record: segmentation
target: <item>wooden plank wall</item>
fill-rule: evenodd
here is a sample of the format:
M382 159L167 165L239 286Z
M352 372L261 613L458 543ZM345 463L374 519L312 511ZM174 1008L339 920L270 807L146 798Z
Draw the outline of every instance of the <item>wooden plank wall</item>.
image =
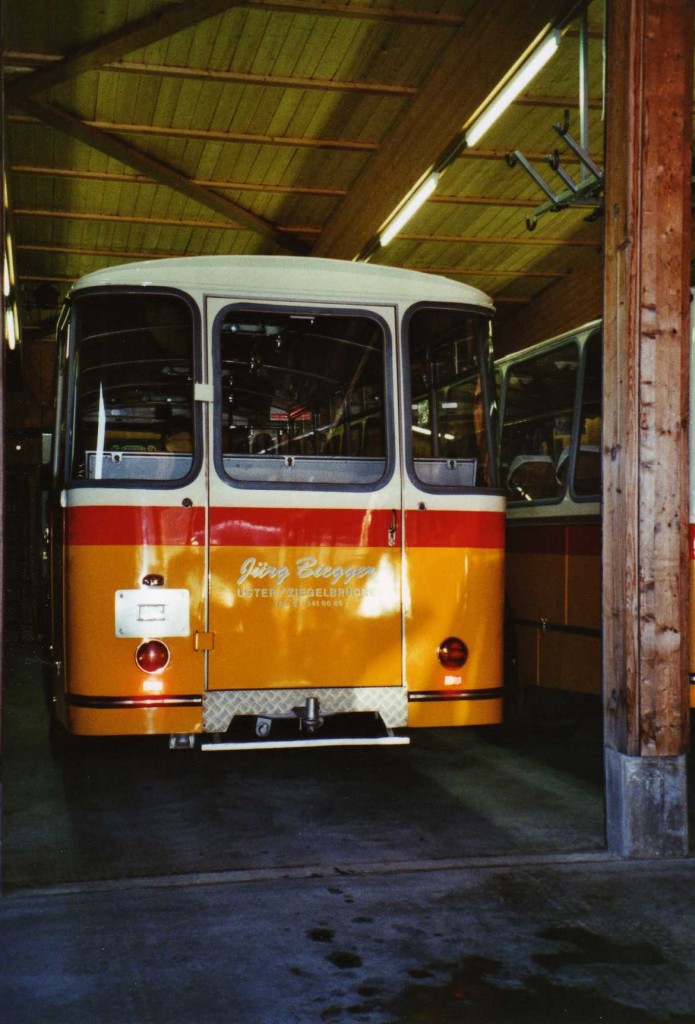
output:
M496 357L517 351L543 340L548 339L602 316L603 306L603 254L598 250L589 256L580 267L545 290L532 302L522 306L511 313L503 308L499 310L494 327L494 345Z

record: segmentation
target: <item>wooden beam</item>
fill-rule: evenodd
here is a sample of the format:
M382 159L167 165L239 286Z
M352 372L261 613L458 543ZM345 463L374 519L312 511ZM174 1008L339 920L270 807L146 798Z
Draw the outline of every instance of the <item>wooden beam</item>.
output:
M539 199L524 199L511 196L504 197L440 194L435 194L428 199L428 203L472 206L525 208L535 208L539 206Z
M61 254L81 257L79 256L102 257L121 261L134 260L152 260L176 257L182 257L189 254L183 251L179 252L158 252L140 250L134 251L102 248L98 247L84 247L56 244L45 244L19 243L16 247L18 251L33 253Z
M294 89L352 93L402 98L414 95L418 90L410 85L359 81L346 81L297 76L287 76L174 65L167 65L119 60L103 64L99 70L157 77L172 77L184 80L205 81L215 83L249 85L287 89ZM60 61L60 57L14 52L12 56L18 63L14 74L27 74L35 67L48 66Z
M237 182L226 180L202 179L190 179L191 184L217 191L245 191L269 194L279 194L336 198L342 197L347 194L346 189L328 188L270 183ZM28 174L99 181L139 184L152 182L147 175L131 173L99 171L76 168L59 168L46 166L14 164L8 169L14 174Z
M440 155L449 149L467 122L547 28L548 24L568 15L574 8L574 0L528 0L523 5L514 0L499 0L493 6L485 0L478 0L472 7L462 28L456 32L443 57L436 65L409 106L407 116L401 119L359 176L355 185L325 227L313 250L314 255L352 259L359 255L402 201L429 172ZM480 53L486 53L487 59L481 63Z
M384 7L371 7L355 4L346 5L335 0L273 0L244 0L243 7L252 9L318 16L330 16L344 19L382 21L404 24L423 25L445 28L460 28L465 22L465 17L447 12L433 12Z
M374 20L448 28L460 28L464 21L460 16L446 13L437 13L355 6L348 6L328 0L318 3L307 0L247 0L241 5L232 0L180 0L81 45L75 53L8 84L7 94L13 101L20 97L33 96L87 71L102 67L122 56L191 27L200 22L237 6L263 10L317 16L327 16L363 20Z
M229 231L241 229L239 224L231 222L209 221L190 218L160 217L139 216L134 214L122 215L70 210L64 211L23 207L14 209L14 215L42 218L54 221L63 220L85 221L95 223L137 224L155 227L184 227L196 229ZM298 225L278 227L278 231L288 235L319 235L320 227Z
M537 93L523 93L514 102L518 106L546 107L573 110L578 107L578 96L567 97L569 96L548 95ZM603 100L599 97L593 97L588 99L588 109L593 110L602 110L603 106Z
M472 160L483 160L502 161L506 162L509 155L509 150L482 148L473 149L465 149L457 156L457 160L467 161ZM524 151L524 155L531 163L547 163L548 151ZM572 150L561 151L562 165L580 164L580 159ZM595 164L602 167L604 158L603 154L589 154ZM520 173L523 169L519 166L516 171Z
M241 144L281 146L361 152L368 154L377 152L380 147L375 143L347 140L339 140L305 137L269 135L249 133L213 131L202 129L147 125L99 120L79 122L100 131L141 136L157 136L186 139L194 137L206 141ZM508 151L500 149L474 149L462 151L456 160L481 160L506 163ZM6 120L11 124L44 125L52 126L47 121L36 116L19 115L15 113L9 115ZM546 163L548 152L535 151L524 154L531 163ZM571 151L562 152L562 165L575 165L580 163L579 157ZM594 154L590 157L598 166L603 164L603 154ZM28 110L28 103L23 103L24 108ZM516 173L523 171L520 166Z
M123 163L136 169L154 181L167 186L195 201L221 214L237 224L261 235L284 250L298 252L302 248L297 242L284 235L273 225L223 196L194 184L174 169L138 150L112 135L99 131L69 114L42 101L21 98L21 106L33 117L39 118L53 127Z
M190 218L158 217L139 216L132 214L109 214L72 210L62 211L23 207L14 209L15 216L29 216L53 220L74 220L98 223L132 223L153 226L187 227L208 230L238 230L240 226L236 223L202 220ZM431 235L403 234L400 238L405 241L492 245L505 245L559 248L599 248L597 241L588 239L559 239L539 237L533 235L513 236L444 235L435 233ZM318 226L306 225L278 226L277 230L287 235L319 235L321 230Z
M0 333L0 437L4 440L0 447L0 507L3 511L0 523L0 679L4 681L5 635L5 558L6 550L5 541L7 517L4 513L6 505L6 472L5 449L7 397L7 388L5 366L5 288L0 290L0 322L2 326ZM0 852L3 847L4 797L3 758L4 708L4 685L0 685L0 733ZM6 134L3 129L0 133L0 180L3 184L3 193L7 167ZM0 46L0 123L4 125L5 105L3 82L3 65L4 57ZM5 207L4 194L0 202L0 236L3 240L3 263L4 261L4 243L7 227L6 221L7 211ZM0 6L0 35L2 33L4 22L4 7ZM0 860L0 870L4 866Z
M205 81L215 83L258 86L269 88L294 89L306 91L336 92L399 98L408 98L416 94L417 90L414 86L373 82L333 80L300 76L287 76L164 65L128 62L119 62L106 65L103 70L131 73L147 76L172 77L183 80Z
M68 80L83 72L95 69L125 54L136 50L174 34L235 6L234 0L181 0L124 25L109 33L84 44L73 54L8 84L6 88L7 101L17 102L20 97L27 98Z
M210 179L190 179L192 184L220 191L248 192L331 198L341 198L348 194L346 189L268 183L240 182ZM151 180L146 176L132 173L97 171L75 168L59 168L36 165L12 164L9 169L14 174L21 174L70 178L98 181L140 184ZM427 201L436 204L512 208L537 208L540 199L528 199L511 196L487 196L435 194Z
M614 0L609 4L607 97L605 319L603 458L603 591L607 833L609 849L627 856L659 856L687 854L687 801L685 797L685 756L688 746L688 399L690 206L693 15L691 0Z
M531 247L562 248L583 248L592 249L598 253L601 247L599 240L568 238L563 239L540 237L533 234L528 234L524 236L486 236L468 235L418 234L405 232L398 236L399 241L408 242L418 242L472 245L497 245Z
M163 138L196 139L207 142L214 142L261 145L371 153L375 152L378 148L375 143L337 139L326 139L301 136L268 135L254 133L178 127L165 125L142 124L96 120L79 120L79 124L97 132ZM46 112L39 120L55 127L46 115L51 111L59 111L61 116L73 117L57 107L41 104ZM11 114L9 120L13 123L30 123L29 118ZM20 100L22 107L28 111L32 103L37 111L41 101L28 101Z

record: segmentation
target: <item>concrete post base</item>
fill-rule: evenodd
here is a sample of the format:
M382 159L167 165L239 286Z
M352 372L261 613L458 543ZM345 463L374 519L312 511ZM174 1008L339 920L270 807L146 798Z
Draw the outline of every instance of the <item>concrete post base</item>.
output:
M629 756L606 747L605 751L607 844L609 852L628 858L680 857L688 855L688 817L685 755L673 757L651 757Z

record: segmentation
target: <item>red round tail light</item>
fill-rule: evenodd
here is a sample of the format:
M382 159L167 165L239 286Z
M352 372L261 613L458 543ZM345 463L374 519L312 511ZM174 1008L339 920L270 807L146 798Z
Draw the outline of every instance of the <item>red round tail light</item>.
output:
M468 655L468 650L464 642L460 639L456 637L447 637L440 645L438 651L438 658L443 667L447 669L460 669L466 662Z
M161 640L146 640L141 643L137 649L135 656L136 662L139 668L143 671L149 673L153 673L158 672L166 668L170 658L170 653L168 647Z

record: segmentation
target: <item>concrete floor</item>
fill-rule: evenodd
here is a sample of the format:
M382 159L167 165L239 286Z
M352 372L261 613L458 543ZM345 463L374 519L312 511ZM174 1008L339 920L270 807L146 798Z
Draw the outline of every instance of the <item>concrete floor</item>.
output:
M3 868L4 897L0 902L0 1024L58 1021L62 1024L155 1024L176 1021L264 1024L365 1021L375 1024L510 1024L695 1022L695 861L620 863L603 850L601 739L596 726L568 721L531 730L436 730L414 733L411 747L231 754L168 753L160 743L129 740L89 744L81 757L61 765L47 755L38 657L29 648L11 651L6 661Z

